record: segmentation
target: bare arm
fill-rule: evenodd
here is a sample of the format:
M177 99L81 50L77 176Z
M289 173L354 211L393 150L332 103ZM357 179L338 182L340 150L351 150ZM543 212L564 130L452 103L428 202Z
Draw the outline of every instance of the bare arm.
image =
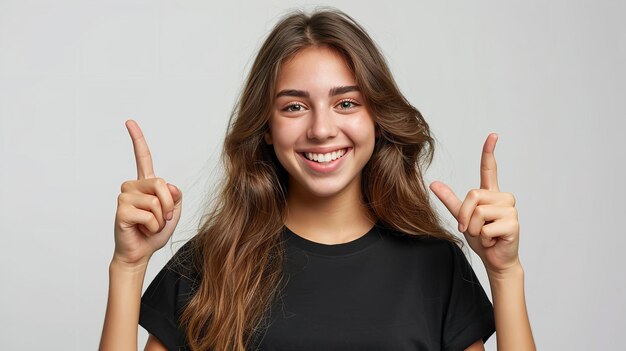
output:
M137 350L137 339L139 312L142 288L146 270L146 265L142 265L135 267L125 265L113 259L109 268L109 292L106 312L102 335L100 343L99 351L114 350Z
M524 287L524 272L521 264L512 267L509 273L488 273L492 295L496 328L497 350L537 350L532 333L526 306ZM478 341L465 350L484 350L482 339Z
M141 300L141 294L146 266L133 268L112 260L109 269L110 280L109 287L109 295L106 314L99 350L137 350L137 340L139 313ZM150 333L147 342L143 351L167 351L165 345L157 338Z
M520 263L519 265L513 266L509 272L496 274L488 273L492 294L496 327L496 334L498 350L536 350L526 306L524 288L524 272Z
M483 339L479 339L463 351L483 351L485 350L483 341L481 340Z

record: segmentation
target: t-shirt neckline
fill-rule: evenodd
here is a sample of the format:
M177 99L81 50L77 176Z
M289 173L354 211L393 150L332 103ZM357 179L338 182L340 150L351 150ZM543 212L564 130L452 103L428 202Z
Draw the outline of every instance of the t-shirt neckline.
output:
M285 238L290 245L293 245L305 251L318 254L330 256L340 256L358 252L381 240L381 236L378 227L377 223L365 233L356 239L345 243L335 244L325 244L312 241L300 236L292 231L286 226L284 226L284 232Z

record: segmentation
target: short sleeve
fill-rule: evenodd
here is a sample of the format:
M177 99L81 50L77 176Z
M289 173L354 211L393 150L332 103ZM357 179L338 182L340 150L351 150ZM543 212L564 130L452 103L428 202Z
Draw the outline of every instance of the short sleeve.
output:
M484 343L495 331L495 324L493 306L476 276L465 255L456 244L450 243L453 257L453 267L451 287L451 291L444 323L443 338L442 342L444 350L462 350L468 347L481 337Z
M184 329L179 326L178 319L185 305L191 297L197 276L191 272L189 255L190 242L186 242L166 264L163 268L155 277L145 291L141 299L139 323L145 330L156 337L171 351L183 351L188 350Z

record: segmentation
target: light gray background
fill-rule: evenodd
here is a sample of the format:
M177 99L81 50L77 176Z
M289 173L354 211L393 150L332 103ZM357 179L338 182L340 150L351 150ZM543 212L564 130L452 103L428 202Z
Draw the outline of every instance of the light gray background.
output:
M0 350L84 350L97 349L106 305L109 263L113 250L113 223L120 183L136 177L132 146L123 122L131 117L139 122L153 151L156 174L183 189L184 211L174 241L193 236L206 194L217 175L216 165L227 119L256 50L278 17L297 3L289 1L226 2L192 1L4 1L0 6ZM521 258L526 274L526 297L536 343L544 350L605 350L621 348L626 325L624 255L625 144L626 38L624 1L523 1L385 2L339 1L333 4L359 20L383 49L402 91L425 115L439 144L427 181L439 179L450 184L460 197L479 185L479 162L482 143L490 131L500 133L496 150L501 190L516 194L521 224ZM144 289L180 243L155 253L146 277ZM488 293L489 285L480 260L472 253L472 263ZM140 345L145 344L146 332L140 328ZM486 349L495 351L495 338L491 338ZM440 206L452 226L453 218Z

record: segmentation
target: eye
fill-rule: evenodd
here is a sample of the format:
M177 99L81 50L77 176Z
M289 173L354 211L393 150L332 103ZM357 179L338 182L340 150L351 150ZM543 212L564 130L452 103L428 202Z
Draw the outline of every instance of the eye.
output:
M288 112L299 112L303 110L304 108L304 106L298 103L291 103L281 110L283 111Z
M357 107L358 105L355 101L351 100L341 100L337 106L341 109L348 110L346 109L351 109Z

